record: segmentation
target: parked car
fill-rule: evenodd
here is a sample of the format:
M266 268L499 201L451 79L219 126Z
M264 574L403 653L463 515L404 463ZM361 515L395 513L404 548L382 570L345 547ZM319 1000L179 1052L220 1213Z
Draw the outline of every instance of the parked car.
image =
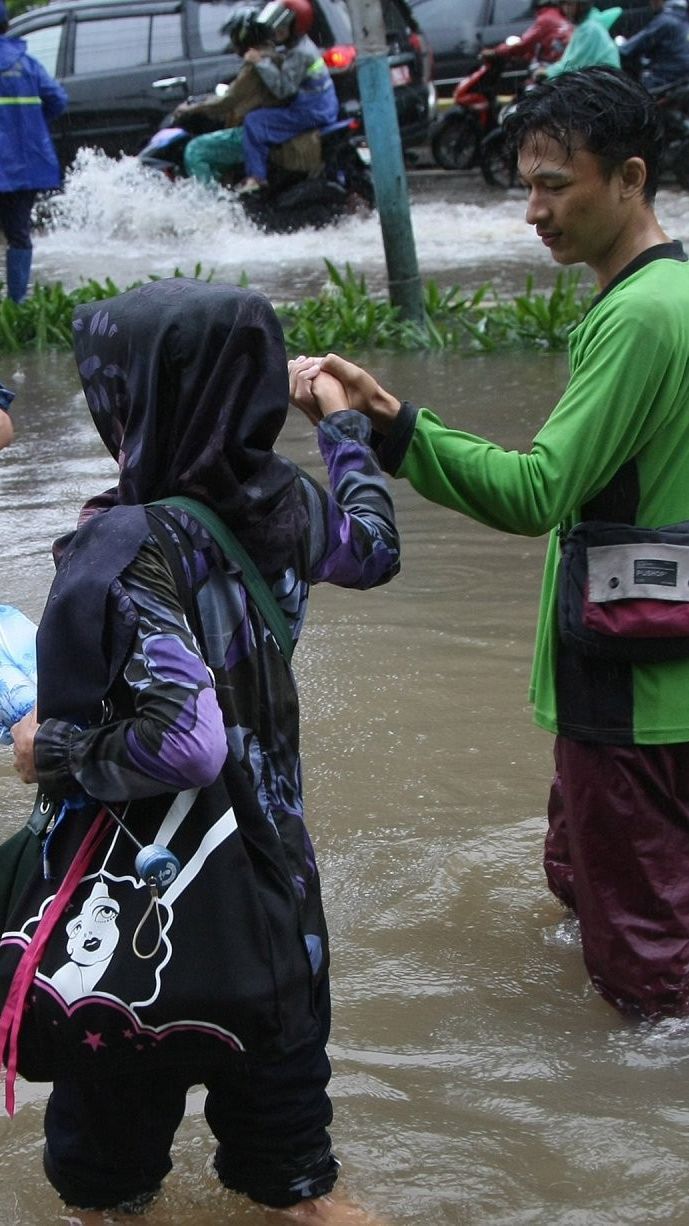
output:
M54 141L63 165L69 165L80 146L96 146L112 156L137 153L171 110L186 96L211 92L219 82L230 82L242 66L241 58L227 51L228 40L223 28L233 8L244 0L54 0L43 7L30 10L10 21L10 33L26 40L27 48L65 88L69 96L69 108L53 127ZM434 112L435 91L431 81L431 56L405 0L383 0L391 72L403 144L408 147L425 141ZM352 29L345 0L313 0L315 16L312 38L322 49L342 102L358 97Z
M433 52L435 85L441 97L450 97L458 81L475 70L481 49L499 44L510 36L518 35L534 20L535 12L532 0L409 0L410 7ZM642 26L652 16L645 0L597 0L601 10L619 2L625 10L613 28L613 34L628 36Z

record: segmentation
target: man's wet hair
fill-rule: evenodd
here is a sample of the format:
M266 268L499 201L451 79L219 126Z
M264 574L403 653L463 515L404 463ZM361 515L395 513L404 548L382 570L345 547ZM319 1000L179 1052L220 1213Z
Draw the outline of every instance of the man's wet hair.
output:
M645 89L620 70L602 67L590 68L564 73L551 81L546 81L525 92L515 109L504 121L505 133L511 147L518 151L528 138L539 132L555 140L564 148L568 160L577 149L583 148L598 157L608 178L626 159L637 156L644 161L646 168L645 198L649 203L654 199L658 185L660 155L662 146L662 124L655 101Z

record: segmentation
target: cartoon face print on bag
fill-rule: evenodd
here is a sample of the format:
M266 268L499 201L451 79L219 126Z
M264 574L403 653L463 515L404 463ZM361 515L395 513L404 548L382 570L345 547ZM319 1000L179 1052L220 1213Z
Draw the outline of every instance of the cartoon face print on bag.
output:
M66 924L67 942L66 948L69 960L55 972L50 981L68 1004L92 991L108 967L120 937L117 920L120 912L119 903L110 896L107 885L100 879L94 885L79 914Z

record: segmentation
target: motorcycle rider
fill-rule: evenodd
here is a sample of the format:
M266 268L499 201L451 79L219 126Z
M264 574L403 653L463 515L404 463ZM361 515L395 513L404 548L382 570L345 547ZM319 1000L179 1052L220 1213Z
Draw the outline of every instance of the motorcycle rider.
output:
M220 181L224 173L244 163L242 122L248 112L259 107L281 106L280 102L264 83L253 61L245 59L244 64L224 94L182 104L175 112L174 118L183 125L191 115L203 115L222 126L217 130L197 136L190 141L184 151L184 166L187 174L206 184ZM248 50L254 46L268 57L277 55L267 27L258 23L256 7L246 5L235 10L222 29L229 37L229 49L245 57Z
M310 0L269 0L258 16L259 23L267 28L273 41L284 48L284 55L278 63L259 48L248 48L244 58L254 64L262 80L277 100L285 104L279 107L260 107L246 115L243 128L244 159L247 177L237 190L243 193L257 192L267 185L267 165L270 146L283 144L298 134L316 128L323 128L337 120L339 107L336 91L320 52L308 35L314 16Z
M536 79L553 78L566 72L594 66L620 67L620 56L618 48L609 31L622 12L622 7L616 6L602 11L597 9L590 0L563 0L563 10L565 17L573 23L574 29L570 40L559 60L534 74Z
M564 16L561 7L552 0L536 0L536 13L534 21L519 37L490 48L482 49L481 57L487 62L504 59L528 60L535 67L555 62L561 57L573 33L572 23Z
M650 0L650 6L653 16L646 26L619 47L623 67L629 68L642 57L647 62L640 72L640 81L649 90L662 89L684 78L689 78L689 24L687 20L687 0Z

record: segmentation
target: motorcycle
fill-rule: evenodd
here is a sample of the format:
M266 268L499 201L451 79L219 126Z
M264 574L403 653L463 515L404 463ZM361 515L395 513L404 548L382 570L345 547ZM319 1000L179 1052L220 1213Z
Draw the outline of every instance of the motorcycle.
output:
M660 161L660 175L673 177L683 189L689 190L689 80L682 80L671 85L650 90L656 101L663 122L664 140ZM516 153L507 145L501 122L517 103L513 100L500 111L497 125L480 143L478 158L481 171L485 180L489 185L508 189L517 185L518 177Z
M289 233L305 227L321 228L346 215L375 207L374 189L369 167L370 155L364 139L362 122L358 113L351 111L328 127L301 134L291 141L273 148L269 161L268 186L260 192L236 195L245 212L258 227L271 233ZM172 114L166 118L137 156L142 165L164 175L172 181L186 176L184 165L184 148L194 136L213 130L215 125L201 114L195 113L181 120ZM306 138L310 146L307 169L290 169L283 164L287 148ZM244 177L243 167L239 165L235 171L223 177L222 185L232 188Z
M516 108L517 100L513 99L500 109L494 129L481 141L478 154L479 167L486 183L490 186L502 188L506 190L514 187L518 181L517 158L516 152L508 145L502 125L503 119Z
M661 159L661 174L666 173L672 175L684 190L689 190L689 80L685 79L659 89L654 89L650 91L655 98L662 118L664 135L664 141Z
M453 94L453 104L431 130L430 141L432 155L439 166L449 170L467 170L478 164L481 141L496 127L499 113L504 106L518 96L528 76L528 69L523 60L514 61L495 58L483 63L470 75L460 80Z

